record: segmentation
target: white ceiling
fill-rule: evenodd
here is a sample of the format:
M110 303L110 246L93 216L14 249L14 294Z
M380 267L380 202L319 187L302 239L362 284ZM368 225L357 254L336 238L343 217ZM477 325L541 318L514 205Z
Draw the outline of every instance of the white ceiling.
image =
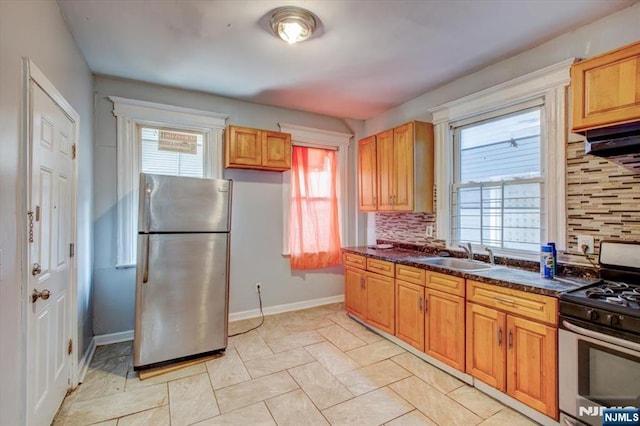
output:
M439 86L637 2L633 0L317 0L310 1L243 0L58 0L60 8L93 72L206 92L249 101L341 117L370 118ZM311 10L323 21L320 33L302 44L289 46L268 31L269 12L282 5L297 5Z

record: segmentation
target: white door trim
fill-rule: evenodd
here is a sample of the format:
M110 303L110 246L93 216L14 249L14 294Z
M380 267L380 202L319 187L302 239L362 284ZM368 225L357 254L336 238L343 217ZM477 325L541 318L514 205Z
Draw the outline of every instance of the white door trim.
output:
M28 341L27 330L28 313L30 304L30 285L29 244L28 240L29 224L26 212L30 210L31 167L30 152L31 137L30 133L31 125L31 109L30 88L32 84L39 86L65 113L74 123L73 143L77 146L79 141L79 134L80 116L29 57L23 57L23 86L22 135L22 148L21 146L23 190L19 195L23 198L19 204L22 208L19 220L22 224L21 242L22 296L21 312L22 326L21 351L24 362L22 368L23 386L23 419L27 420L28 407L26 406L28 399L28 393L27 345ZM78 355L77 272L77 255L70 259L70 318L68 318L73 344L71 356L70 375L70 388L78 386ZM77 253L77 192L78 162L79 154L73 164L71 207L71 227L72 233L71 240L76 246Z

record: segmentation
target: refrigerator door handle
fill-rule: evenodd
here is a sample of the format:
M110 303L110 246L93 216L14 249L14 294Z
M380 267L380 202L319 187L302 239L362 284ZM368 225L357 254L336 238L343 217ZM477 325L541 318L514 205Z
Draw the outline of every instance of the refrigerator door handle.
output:
M147 234L150 230L150 199L153 187L151 183L146 183L145 188L144 210L145 218L145 227Z
M150 241L150 236L148 235L144 235L145 239L144 249L143 262L143 273L142 280L143 284L148 282L149 272L149 263Z

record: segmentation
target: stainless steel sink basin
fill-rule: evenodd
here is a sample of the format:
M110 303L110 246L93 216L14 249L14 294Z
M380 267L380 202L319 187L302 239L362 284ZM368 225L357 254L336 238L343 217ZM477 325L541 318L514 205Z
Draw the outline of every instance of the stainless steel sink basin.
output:
M492 265L475 261L464 259L445 257L432 257L420 259L422 262L426 263L445 267L462 271L478 271L490 269L492 268Z

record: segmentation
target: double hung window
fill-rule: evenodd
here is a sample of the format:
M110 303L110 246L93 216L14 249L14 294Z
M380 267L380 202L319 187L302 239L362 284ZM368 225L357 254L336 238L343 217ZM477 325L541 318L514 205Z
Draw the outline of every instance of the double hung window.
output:
M441 105L432 109L435 137L437 209L437 238L443 240L452 248L463 242L469 242L478 249L482 246L492 247L500 255L534 260L538 258L539 244L554 241L559 251L566 248L566 148L567 134L566 91L570 81L570 67L574 60L569 59L559 63Z
M459 123L451 123L454 140L454 172L451 199L452 211L451 242L456 243L469 242L475 245L507 250L531 252L538 250L544 234L544 195L545 176L542 158L544 147L541 129L542 106L537 105L532 107L517 108L495 112L490 115L469 119Z
M109 97L113 102L117 125L117 248L116 267L128 267L136 264L136 242L138 210L138 189L140 172L196 177L215 178L222 178L222 136L227 115L213 112L117 97Z

